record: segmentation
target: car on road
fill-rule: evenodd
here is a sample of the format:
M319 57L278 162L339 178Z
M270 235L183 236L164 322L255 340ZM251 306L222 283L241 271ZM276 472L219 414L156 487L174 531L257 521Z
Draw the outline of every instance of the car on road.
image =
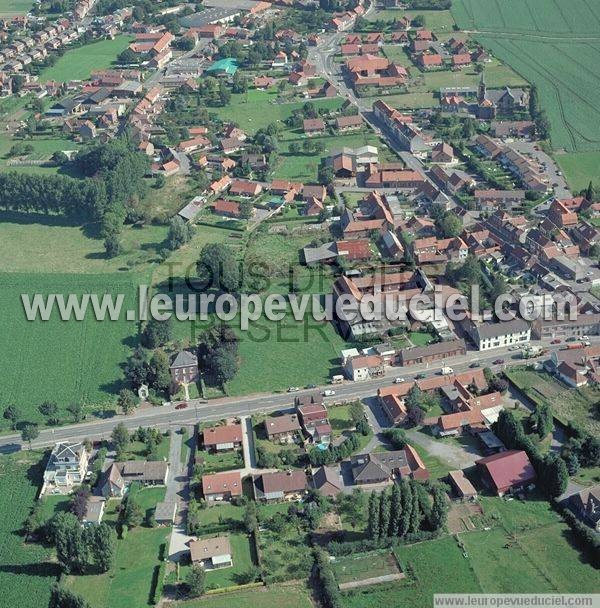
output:
M309 384L304 388L309 389L313 389L317 388L315 384Z
M185 409L188 407L188 403L186 402L180 402L182 403L178 403L175 407L176 410L180 410Z
M505 360L500 358L493 361L494 366L495 365L500 365L504 364Z
M469 368L475 368L479 367L479 363L475 362L474 362L469 365Z
M573 336L571 336L566 339L566 342L574 342L578 341L578 338Z
M290 386L287 390L288 393L295 392L301 391L300 390L300 388L295 386Z
M396 377L394 380L394 384L399 384L405 382L405 378L401 377Z
M427 375L423 373L419 373L415 375L416 380L417 379L424 379L426 376Z
M561 339L555 339L550 342L552 344L559 344L561 343Z
M335 395L335 391L331 389L327 389L323 391L322 395L326 397L333 396Z

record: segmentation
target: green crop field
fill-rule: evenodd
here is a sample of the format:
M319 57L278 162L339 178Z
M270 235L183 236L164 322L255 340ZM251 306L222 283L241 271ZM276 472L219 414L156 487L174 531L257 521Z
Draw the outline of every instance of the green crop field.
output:
M39 78L43 81L53 80L64 81L88 78L92 71L104 69L110 67L122 51L126 49L131 40L129 36L120 35L111 40L104 40L85 45L68 51L52 66L44 70Z
M596 185L600 185L600 151L598 152L581 152L557 155L556 158L566 178L569 185L574 192L578 192L586 188L591 180Z
M580 152L600 149L600 108L596 102L600 89L600 75L595 67L600 57L600 5L582 0L556 0L540 4L539 0L454 0L452 12L460 29L475 31L474 36L498 58L509 65L523 77L537 86L542 104L550 119L552 144L554 148Z
M37 543L25 543L20 531L21 525L28 515L41 484L43 469L41 465L39 451L8 456L4 455L0 459L0 549L0 588L2 592L1 605L22 608L36 608L47 606L50 594L49 587L59 574L57 565L51 562L51 552Z
M135 307L135 288L130 279L116 275L4 274L0 274L0 300L3 316L0 326L3 342L0 358L0 366L3 370L3 402L17 404L25 420L43 422L36 408L43 400L56 400L61 410L61 419L67 421L67 415L63 408L74 400L88 405L88 411L97 411L100 404L105 402L120 389L121 367L130 350L131 341L136 334L136 324L125 320L97 322L91 314L82 321L63 322L55 312L48 321L27 321L22 307L21 294L66 294L100 293L124 294L125 308Z

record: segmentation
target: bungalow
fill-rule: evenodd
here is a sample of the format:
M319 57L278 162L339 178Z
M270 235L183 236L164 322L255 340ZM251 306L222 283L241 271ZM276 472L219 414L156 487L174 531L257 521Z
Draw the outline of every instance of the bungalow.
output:
M230 195L245 197L250 198L258 196L262 192L263 188L261 184L257 182L248 181L236 179L232 181L229 191Z
M483 483L498 495L501 496L508 492L521 489L526 486L532 483L536 480L536 474L526 453L521 450L508 450L479 460L475 463L479 469Z
M192 564L200 566L205 569L218 569L233 566L229 537L225 536L216 536L218 537L189 541L189 547Z
M339 469L335 467L322 466L312 471L311 487L318 491L323 496L335 498L341 491L343 486L340 474Z
M304 471L300 470L290 470L285 472L279 472L264 473L253 477L253 483L254 495L256 500L272 501L285 500L299 500L305 494L308 484Z
M265 432L269 440L273 441L277 441L281 443L292 443L301 429L300 423L297 414L284 414L286 415L272 416L265 419L264 424Z
M305 134L310 135L322 134L325 130L325 124L323 120L319 118L313 119L304 119L303 124L303 129Z
M106 497L122 497L125 493L127 487L135 481L143 485L166 485L169 467L168 463L163 461L126 461L122 462L114 462L106 472L102 483L100 487L101 494Z
M202 475L202 489L205 500L209 505L216 502L231 501L232 498L242 496L242 484L240 471L229 471L212 474Z
M210 146L210 141L206 137L199 135L187 140L180 142L178 148L181 152L188 153L193 152L202 148L206 148Z
M242 445L242 428L240 424L232 424L213 427L208 427L203 430L203 442L205 450L216 452L221 451L232 450L238 448Z
M420 457L411 445L407 445L402 450L356 455L351 458L352 477L357 485L386 483L395 478L409 478L423 481L429 479L429 473Z
M423 421L424 426L430 427L435 435L442 437L459 435L463 433L464 429L473 425L481 425L485 421L480 409L474 409L467 411L462 411L450 414L441 415L433 418L428 418Z
M327 193L325 186L321 185L302 185L302 198L306 201L313 197L320 201L324 201L326 197Z
M363 120L360 114L355 114L357 115L344 116L336 118L336 127L339 132L343 132L360 129L363 125Z

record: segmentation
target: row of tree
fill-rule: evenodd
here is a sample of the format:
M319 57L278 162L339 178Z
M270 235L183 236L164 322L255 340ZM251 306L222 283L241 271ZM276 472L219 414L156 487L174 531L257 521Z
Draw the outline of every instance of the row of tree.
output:
M434 484L430 486L430 493L427 486L414 480L403 480L398 484L394 484L391 489L387 488L379 494L372 492L369 498L367 535L372 540L378 540L397 537L401 538L409 534L415 534L422 530L435 531L443 528L446 522L448 507L448 502L444 488L441 484Z

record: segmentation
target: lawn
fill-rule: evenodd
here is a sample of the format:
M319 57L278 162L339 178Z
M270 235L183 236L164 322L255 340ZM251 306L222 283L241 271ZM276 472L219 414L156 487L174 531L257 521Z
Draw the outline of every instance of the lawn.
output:
M122 460L147 460L146 450L146 446L143 442L135 441L131 441L128 446L127 449L124 453ZM152 460L168 460L170 443L170 438L164 435L163 436L162 441L156 446L156 455Z
M0 17L9 17L28 13L33 6L33 0L0 0Z
M252 133L274 122L285 128L282 121L290 116L294 110L302 108L305 102L287 103L277 103L278 92L274 91L261 91L253 89L244 94L232 94L230 103L226 106L221 108L209 108L209 113L213 113L222 120L234 122L247 132ZM316 99L311 101L317 109L337 110L343 105L343 98L331 98L329 99Z
M121 52L126 49L131 41L130 36L120 35L111 40L104 40L84 45L66 52L54 65L43 70L39 77L42 82L51 80L64 81L64 82L75 79L85 79L89 77L92 71L105 69L111 67Z
M57 565L51 562L51 552L39 544L25 543L20 531L22 523L28 515L42 482L43 471L40 452L22 452L11 456L4 455L0 457L0 541L0 589L2 589L2 606L12 606L20 608L37 608L48 605L49 597L49 589L59 573ZM44 513L52 514L52 509L44 509Z
M241 591L235 594L217 595L200 600L176 603L181 608L231 608L235 606L259 606L263 608L312 608L312 604L308 590L304 586L288 585L284 586L273 586Z
M244 464L243 454L241 449L219 453L213 453L206 451L198 450L196 454L198 458L202 458L204 465L204 474L215 473L235 469L242 468Z
M411 341L414 346L423 346L428 344L435 340L435 335L428 332L410 332L408 335L409 340Z
M121 384L122 372L120 366L126 359L136 341L136 324L123 318L117 321L96 321L93 314L88 314L83 321L61 321L55 310L48 321L27 321L23 310L20 294L64 294L103 293L124 294L124 308L135 307L136 295L133 283L126 277L111 274L97 275L27 274L5 273L0 275L0 307L4 313L0 326L4 346L0 355L0 365L4 371L3 380L3 397L5 403L18 403L24 420L44 422L36 407L44 400L56 400L60 409L59 416L62 423L70 420L64 408L71 402L82 402L88 411L100 413L105 405L111 408Z
M550 375L544 372L538 372L522 367L509 369L506 373L510 380L527 396L536 403L547 403L551 406L554 416L564 423L572 420L580 424L589 431L597 435L600 431L600 422L594 417L591 406L600 399L600 390L594 387L586 386L576 389L568 388L559 382Z
M82 225L59 216L50 216L3 211L0 214L0 255L4 261L4 268L13 272L58 273L62 272L87 274L94 273L112 273L134 269L141 273L160 260L157 256L166 238L168 227L151 224L141 227L125 226L121 235L123 251L119 256L110 259L106 257L103 242L98 233L98 225L92 224Z
M228 533L231 546L233 562L232 567L208 571L206 575L206 585L208 589L234 586L240 584L239 577L250 570L257 562L252 540L246 533Z
M371 553L338 558L332 563L336 579L339 584L356 581L359 581L380 576L399 573L395 557L390 552L381 552L379 553Z
M370 14L368 18L371 21L381 20L388 22L398 19L405 15L412 20L418 15L424 16L425 20L425 27L437 33L451 32L454 25L454 20L449 10L411 10L405 11L389 9L387 10L377 10Z
M124 539L118 539L114 566L109 572L99 575L77 576L68 576L66 580L67 585L86 599L92 608L128 608L132 606L142 607L149 604L154 569L159 566L159 557L162 543L168 543L169 528L148 528L140 527L129 531Z
M554 148L575 152L594 151L600 148L600 110L596 102L600 86L600 74L593 67L600 57L600 41L597 36L600 13L597 5L583 0L556 0L540 10L537 0L455 0L451 8L459 28L479 31L475 38L491 51L495 57L508 64L524 78L537 86L542 107L546 110L551 124L551 141Z
M341 405L328 408L329 420L333 430L339 432L352 429L355 426L350 416L349 410L350 406L348 405Z
M587 188L590 181L596 186L600 185L600 152L579 152L568 154L559 154L555 157L562 170L570 188L575 193Z

